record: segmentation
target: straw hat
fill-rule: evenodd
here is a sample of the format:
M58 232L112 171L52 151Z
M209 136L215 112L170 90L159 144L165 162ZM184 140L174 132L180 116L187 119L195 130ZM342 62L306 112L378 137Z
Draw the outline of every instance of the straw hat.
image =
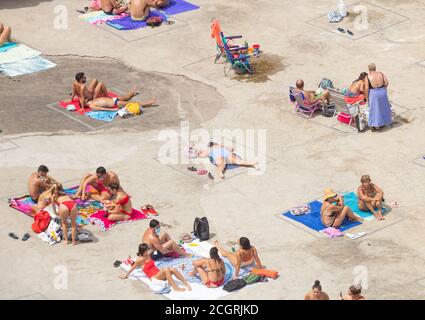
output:
M324 193L325 193L325 197L324 195L323 201L325 201L330 198L336 197L337 195L332 189L328 188L329 189L326 189Z

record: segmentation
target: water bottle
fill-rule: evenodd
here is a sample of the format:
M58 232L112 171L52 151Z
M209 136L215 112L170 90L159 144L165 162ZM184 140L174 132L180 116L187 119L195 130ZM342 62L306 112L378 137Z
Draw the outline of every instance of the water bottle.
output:
M342 17L346 17L347 15L347 9L345 4L343 0L340 0L338 6L338 10L340 14Z

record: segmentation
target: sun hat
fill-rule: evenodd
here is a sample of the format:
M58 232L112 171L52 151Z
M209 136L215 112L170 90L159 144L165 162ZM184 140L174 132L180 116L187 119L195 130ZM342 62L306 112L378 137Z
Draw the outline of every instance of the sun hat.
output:
M324 201L330 198L336 197L337 195L332 189L328 188L329 189L326 189L324 193L325 193L325 195L323 199L323 201Z

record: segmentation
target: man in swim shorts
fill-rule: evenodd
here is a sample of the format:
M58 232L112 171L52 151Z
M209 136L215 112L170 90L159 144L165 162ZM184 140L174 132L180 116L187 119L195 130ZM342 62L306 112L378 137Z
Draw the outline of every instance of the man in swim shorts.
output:
M101 82L96 79L92 80L92 81L88 87L86 87L86 83L87 79L83 71L76 74L74 83L73 84L73 91L71 99L72 102L75 96L79 97L81 107L84 108L91 100L103 97L108 97L108 92L105 85Z
M49 170L47 166L43 165L40 165L35 173L31 174L28 180L28 189L32 200L37 204L39 195L51 187L55 184L63 186L54 179L48 175Z
M324 90L324 91L320 93L316 93L315 91L309 90L305 90L304 85L304 81L300 79L296 81L296 90L303 93L304 99L308 104L312 104L318 101L322 101L327 103L328 105L329 103L329 92L328 90Z
M97 201L111 200L112 196L112 192L110 191L108 186L113 183L119 185L119 179L116 173L109 171L107 172L104 167L98 167L95 174L87 174L83 177L81 181L78 189L73 198L80 198L84 201L88 196Z
M130 99L132 99L136 94L136 90L134 87L128 94L123 96L119 96L115 98L104 97L95 99L89 102L87 105L91 110L98 111L110 111L122 108L128 104ZM149 100L138 103L142 107L149 107L155 105L156 101L154 98Z
M128 8L127 6L122 4L122 0L121 1L115 0L101 0L101 7L104 13L110 15L118 15L118 14L126 12Z

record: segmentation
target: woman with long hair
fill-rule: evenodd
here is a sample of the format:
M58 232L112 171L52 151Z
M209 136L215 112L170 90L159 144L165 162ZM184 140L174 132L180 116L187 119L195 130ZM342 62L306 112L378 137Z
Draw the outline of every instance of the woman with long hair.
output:
M209 253L211 258L201 259L193 261L193 270L189 275L194 276L199 275L202 281L207 287L211 288L215 288L219 287L224 284L224 279L226 270L224 262L220 257L217 247L212 247Z

